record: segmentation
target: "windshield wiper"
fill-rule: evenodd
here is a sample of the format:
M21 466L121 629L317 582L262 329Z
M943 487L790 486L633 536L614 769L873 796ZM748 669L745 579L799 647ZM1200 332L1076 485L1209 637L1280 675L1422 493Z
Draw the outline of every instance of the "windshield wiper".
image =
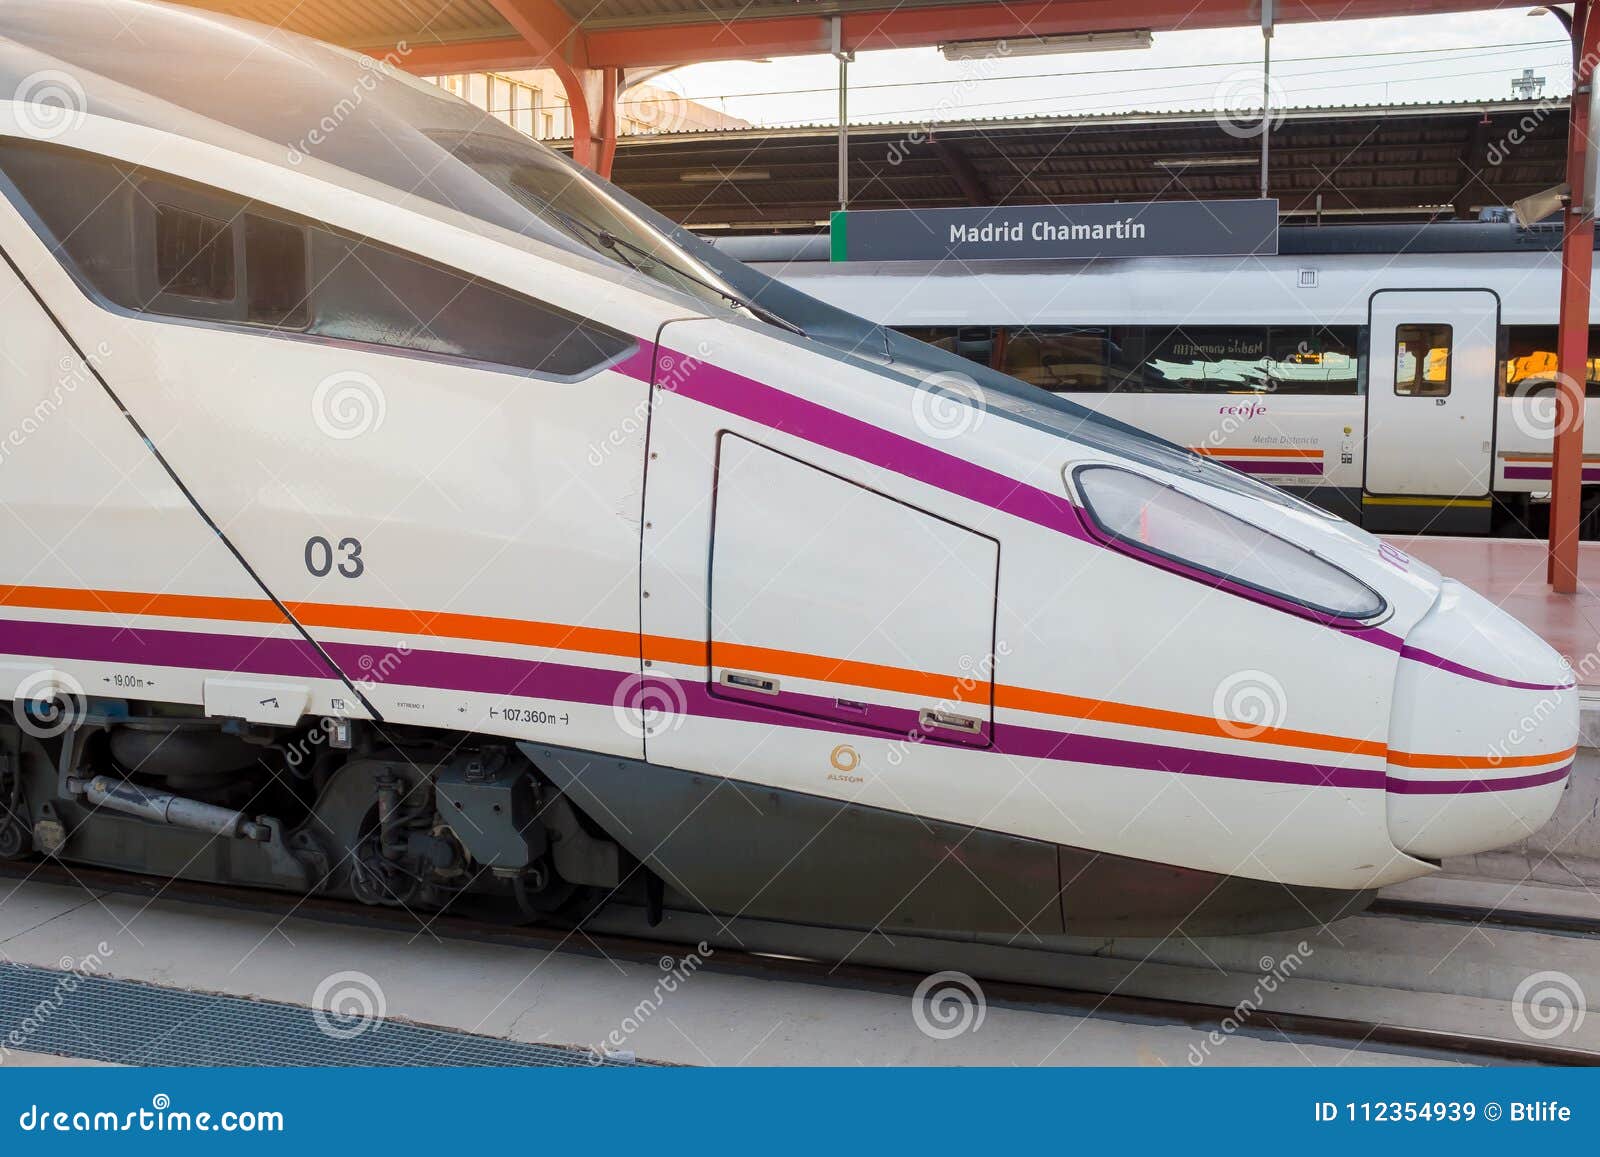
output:
M648 261L659 264L670 270L676 275L696 283L722 297L736 308L741 308L761 319L800 336L806 336L805 331L798 325L766 308L748 300L717 284L707 280L630 242L601 229L597 232L602 243L613 249L625 248L638 254Z
M661 266L677 276L709 290L730 303L733 307L744 310L764 321L801 336L807 336L801 327L766 308L744 299L731 291L604 229L584 221L546 204L542 211L554 217L571 232L577 231L588 235L592 246L610 252L631 269L649 276L649 270L636 259L630 259L625 251L635 254L648 264Z

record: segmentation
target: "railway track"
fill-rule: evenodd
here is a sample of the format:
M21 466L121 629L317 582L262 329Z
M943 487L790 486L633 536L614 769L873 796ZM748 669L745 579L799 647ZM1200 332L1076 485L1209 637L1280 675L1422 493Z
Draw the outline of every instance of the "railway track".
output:
M1558 913L1535 912L1512 908L1493 908L1444 902L1380 897L1367 908L1365 914L1375 916L1428 920L1507 929L1600 938L1600 918Z
M416 916L403 910L365 906L354 902L146 876L127 872L56 865L0 862L0 880L28 881L100 890L240 911L397 932L417 933L421 927ZM1468 1062L1600 1067L1600 1052L1533 1041L1467 1034L1377 1021L1258 1009L1249 1014L1247 1031L1255 1035L1278 1034L1308 1043L1330 1043L1432 1055ZM1238 1006L999 978L975 973L990 1006L1213 1029L1238 1018ZM586 924L580 934L568 927L501 923L468 916L430 914L427 933L440 938L490 943L653 964L700 941L689 937L667 938L624 930L632 915L602 930ZM911 996L932 970L857 963L815 955L756 951L714 941L715 955L700 968L770 979ZM1474 911L1459 905L1388 901L1379 915L1466 921ZM1600 922L1551 917L1543 924L1530 914L1513 913L1524 918L1517 926L1574 933L1600 936ZM921 942L942 951L963 942L926 939ZM1497 914L1486 910L1477 914L1486 920Z

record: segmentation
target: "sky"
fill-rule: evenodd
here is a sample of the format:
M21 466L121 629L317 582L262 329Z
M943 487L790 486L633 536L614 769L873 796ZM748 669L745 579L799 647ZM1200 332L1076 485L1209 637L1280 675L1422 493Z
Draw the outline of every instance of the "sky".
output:
M934 48L862 53L850 68L850 121L931 123L978 118L1100 112L1242 109L1260 106L1262 38L1259 28L1157 33L1149 50L947 62ZM1543 96L1562 96L1570 90L1570 50L1558 20L1519 8L1492 12L1279 26L1272 42L1274 107L1501 99L1511 97L1511 80L1529 67L1546 78ZM837 122L837 63L827 55L695 65L652 79L652 83L766 127Z

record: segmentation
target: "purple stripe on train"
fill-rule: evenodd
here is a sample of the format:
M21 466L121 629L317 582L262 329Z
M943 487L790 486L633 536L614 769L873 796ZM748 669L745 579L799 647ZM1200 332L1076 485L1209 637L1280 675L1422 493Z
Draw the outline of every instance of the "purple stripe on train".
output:
M887 469L992 508L1078 538L1085 536L1078 510L1065 494L1051 493L926 444L717 367L703 364L695 373L684 376L673 387L678 394Z
M1220 460L1240 472L1255 475L1293 475L1320 476L1324 473L1322 463L1302 460L1288 461L1265 461L1258 459L1248 459L1236 460L1221 456Z
M1569 776L1572 764L1554 770L1522 776L1482 779L1458 780L1428 780L1387 778L1387 790L1392 793L1406 795L1463 795L1526 789L1563 781Z
M615 706L623 712L643 704L681 714L879 739L892 734L876 727L808 717L792 711L717 697L702 683L686 683L667 677L495 656L330 642L328 651L359 686L403 686ZM320 658L282 645L297 641L169 631L150 631L68 624L0 622L0 651L71 659L326 677ZM1371 789L1383 787L1383 771L1332 767L1009 725L996 729L994 750L1000 754L1261 782ZM917 730L914 711L876 706L909 725L901 738L912 746L935 740ZM799 697L811 707L830 702L820 697Z
M305 639L210 634L126 626L107 626L11 620L0 620L0 653L97 662L120 663L326 679L340 677Z
M1108 549L1132 553L1113 539L1097 535L1069 500L829 408L663 347L657 347L663 375L670 375L673 392L904 475ZM1352 637L1399 652L1403 659L1426 663L1458 675L1499 686L1539 690L1560 690L1572 684L1532 684L1484 673L1417 648L1407 647L1392 633L1319 616L1294 603L1139 552L1137 557L1205 584L1297 616L1313 618ZM649 374L649 364L641 352L618 367L641 380Z
M1409 644L1401 646L1400 653L1402 658L1478 681L1509 688L1527 690L1567 690L1575 687L1575 680L1554 684L1523 681L1485 673Z
M1552 468L1547 465L1519 465L1507 464L1504 468L1504 475L1507 479L1528 480L1551 480ZM1600 466L1585 466L1582 470L1582 480L1588 482L1600 482Z
M1015 724L999 724L994 727L994 752L1010 757L1054 760L1258 782L1365 789L1383 789L1385 776L1384 770L1324 766L1293 761L1237 755L1075 733L1067 733ZM679 684L689 714L742 722L750 722L883 738L883 734L859 725L839 725L831 721L801 722L788 710L714 696L701 684ZM933 739L913 729L901 737L912 746ZM914 722L916 713L905 711L905 718Z
M801 715L785 708L732 700L713 695L704 683L685 683L668 677L485 655L330 642L328 652L358 684L408 686L612 706L624 712L644 706L672 713L876 738L896 733L880 727ZM1567 770L1494 780L1430 781L1386 779L1382 769L1350 768L1240 755L1009 724L993 727L993 749L997 754L1256 782L1371 790L1384 788L1406 794L1513 790L1557 781ZM319 655L300 640L69 624L0 621L0 651L69 659L319 677L328 675ZM918 730L915 711L867 703L875 723L898 721L906 743L942 742ZM839 701L796 694L788 704L814 712L833 709Z

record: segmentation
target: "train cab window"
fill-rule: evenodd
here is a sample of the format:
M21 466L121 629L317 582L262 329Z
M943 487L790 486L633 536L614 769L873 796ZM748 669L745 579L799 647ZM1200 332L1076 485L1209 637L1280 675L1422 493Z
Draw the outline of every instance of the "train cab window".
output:
M10 197L87 291L109 305L135 312L345 342L469 362L493 369L574 380L616 362L637 347L631 336L446 266L232 194L53 145L7 140L0 143L0 169Z
M250 212L245 217L245 265L248 272L247 322L294 329L302 329L308 322L307 243L304 228Z
M230 224L178 206L159 204L154 206L154 249L156 276L161 292L186 297L228 302L235 297L235 274L233 234Z
M1394 389L1397 395L1423 397L1447 397L1451 391L1450 361L1452 348L1452 326L1440 324L1405 324L1396 327L1396 351Z
M633 347L632 339L535 302L519 294L394 249L322 229L312 229L312 333L333 338L485 362L563 377L576 377L617 359Z

